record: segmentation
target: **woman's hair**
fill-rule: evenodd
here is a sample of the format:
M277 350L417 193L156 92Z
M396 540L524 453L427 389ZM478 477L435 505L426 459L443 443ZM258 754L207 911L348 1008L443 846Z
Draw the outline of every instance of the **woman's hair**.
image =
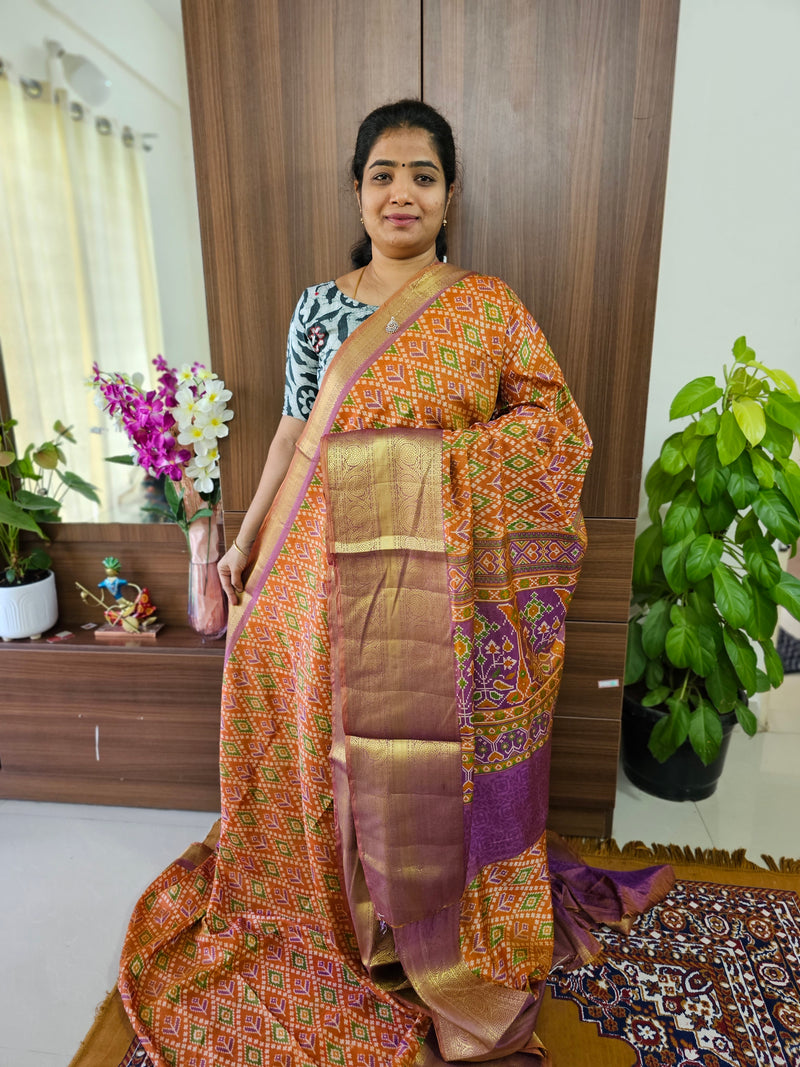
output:
M351 168L351 175L360 190L368 157L376 141L388 131L400 129L421 129L429 134L443 168L447 189L455 182L457 166L455 145L451 127L445 118L430 105L415 99L404 99L394 103L379 107L366 116L359 127ZM351 260L355 268L366 266L372 258L371 240L365 230L364 236L351 248ZM437 257L442 260L447 254L446 230L443 226L437 235L436 246Z

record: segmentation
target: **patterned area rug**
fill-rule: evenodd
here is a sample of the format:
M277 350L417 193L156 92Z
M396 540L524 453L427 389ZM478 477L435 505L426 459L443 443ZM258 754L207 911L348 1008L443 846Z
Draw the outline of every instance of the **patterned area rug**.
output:
M789 632L779 628L776 649L783 665L785 674L797 673L800 672L800 639L795 638Z
M681 881L662 903L640 918L629 937L605 931L599 936L606 954L601 963L549 980L554 997L576 1001L583 1021L594 1021L604 1036L624 1038L636 1052L635 1064L645 1067L738 1067L745 1065L800 1065L800 903L794 892Z

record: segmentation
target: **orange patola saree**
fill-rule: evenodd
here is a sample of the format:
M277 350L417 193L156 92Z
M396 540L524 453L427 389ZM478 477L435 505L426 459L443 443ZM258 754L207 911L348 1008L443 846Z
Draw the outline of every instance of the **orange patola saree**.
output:
M262 529L242 606L232 617L223 687L221 751L222 821L218 851L195 869L174 864L151 886L136 908L125 943L119 986L129 1016L152 1062L183 1067L345 1065L356 1067L489 1059L514 1064L547 1057L533 1031L541 990L553 963L587 959L594 950L585 915L623 923L670 887L667 872L611 881L561 856L549 858L545 839L550 729L563 661L565 617L587 541L578 500L591 448L584 422L538 327L515 295L500 281L438 264L425 270L357 329L334 357L286 478Z

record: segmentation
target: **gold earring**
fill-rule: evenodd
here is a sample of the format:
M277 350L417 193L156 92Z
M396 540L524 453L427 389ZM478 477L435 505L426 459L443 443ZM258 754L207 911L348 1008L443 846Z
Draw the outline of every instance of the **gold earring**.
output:
M443 220L442 226L445 227L447 226L447 220L445 217Z

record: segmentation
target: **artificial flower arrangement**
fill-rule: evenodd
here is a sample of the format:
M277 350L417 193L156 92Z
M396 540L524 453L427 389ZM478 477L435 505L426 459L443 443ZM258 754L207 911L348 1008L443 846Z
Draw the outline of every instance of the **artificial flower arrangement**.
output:
M97 390L96 405L109 414L126 434L131 446L131 454L109 457L110 461L140 466L150 477L163 479L167 516L181 528L187 541L193 565L207 567L202 590L194 595L209 597L209 609L199 608L209 618L192 620L192 590L190 581L190 618L195 628L208 635L224 631L224 618L220 628L218 614L225 611L225 598L219 595L221 609L212 611L206 582L216 580L216 541L211 536L221 495L219 476L219 440L229 434L228 424L234 413L226 406L232 395L218 377L199 363L185 364L179 369L169 367L162 355L152 361L158 373L156 389L146 388L143 375L102 372L95 363L88 384ZM214 587L214 604L218 596Z
M98 391L97 405L109 414L127 435L133 454L110 457L110 461L140 466L152 478L164 477L164 490L170 518L180 526L188 540L189 524L210 515L220 499L218 439L228 435L228 423L234 414L226 406L232 395L221 380L199 363L185 364L179 369L170 368L162 355L152 361L158 372L158 386L154 389L145 389L143 375L104 372L94 363L94 374L88 383ZM206 504L196 509L186 497L186 490L190 485Z

